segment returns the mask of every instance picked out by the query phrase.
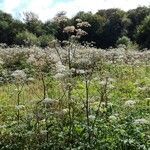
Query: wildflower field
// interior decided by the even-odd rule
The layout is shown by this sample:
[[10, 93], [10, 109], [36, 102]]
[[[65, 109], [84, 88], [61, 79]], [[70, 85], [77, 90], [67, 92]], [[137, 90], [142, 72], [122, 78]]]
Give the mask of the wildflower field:
[[150, 51], [138, 51], [121, 48], [103, 50], [74, 44], [71, 44], [63, 48], [59, 47], [42, 49], [37, 47], [25, 48], [18, 47], [8, 48], [1, 47], [0, 50], [0, 150], [89, 150], [150, 150]]

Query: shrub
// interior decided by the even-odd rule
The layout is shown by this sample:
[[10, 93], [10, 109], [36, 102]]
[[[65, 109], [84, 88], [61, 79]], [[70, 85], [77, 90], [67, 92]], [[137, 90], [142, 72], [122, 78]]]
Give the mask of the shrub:
[[44, 48], [45, 47], [51, 46], [50, 45], [52, 40], [54, 40], [54, 37], [50, 35], [43, 35], [38, 38], [39, 42], [39, 46]]
[[16, 37], [16, 42], [18, 45], [31, 46], [39, 44], [38, 43], [38, 38], [37, 38], [35, 34], [34, 36], [34, 34], [27, 31], [23, 31], [23, 32], [17, 34]]

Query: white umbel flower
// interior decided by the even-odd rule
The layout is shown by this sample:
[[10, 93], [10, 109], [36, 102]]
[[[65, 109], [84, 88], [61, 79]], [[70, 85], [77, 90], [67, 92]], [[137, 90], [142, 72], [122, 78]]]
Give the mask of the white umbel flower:
[[14, 71], [11, 75], [17, 80], [25, 80], [26, 78], [26, 73], [22, 70], [18, 70]]
[[95, 116], [93, 115], [89, 115], [89, 119], [92, 121], [96, 120], [95, 119]]
[[0, 57], [0, 65], [3, 65], [4, 63], [2, 59]]
[[126, 101], [124, 105], [126, 106], [124, 107], [134, 107], [136, 103], [137, 102], [133, 100], [129, 100], [127, 101]]
[[136, 119], [134, 122], [135, 125], [138, 125], [149, 124], [149, 121], [143, 118], [139, 119]]
[[58, 103], [58, 101], [50, 98], [45, 98], [43, 101], [44, 104], [53, 104], [51, 105]]
[[25, 108], [25, 106], [23, 105], [17, 105], [14, 107], [18, 110]]
[[34, 82], [36, 80], [34, 78], [30, 77], [28, 78], [28, 82]]
[[73, 26], [68, 26], [64, 28], [64, 32], [69, 33], [73, 33], [75, 31], [75, 27]]
[[114, 115], [113, 115], [109, 116], [110, 123], [111, 122], [116, 122], [117, 121], [117, 117]]

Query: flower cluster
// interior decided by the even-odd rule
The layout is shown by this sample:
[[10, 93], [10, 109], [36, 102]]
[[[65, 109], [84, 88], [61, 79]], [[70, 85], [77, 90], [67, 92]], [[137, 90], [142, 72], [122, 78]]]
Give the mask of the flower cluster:
[[124, 105], [126, 106], [124, 107], [134, 107], [136, 103], [137, 102], [133, 100], [129, 100], [127, 101], [126, 101]]
[[87, 27], [91, 27], [91, 25], [87, 22], [81, 22], [77, 23], [77, 25], [78, 28]]
[[80, 38], [82, 36], [83, 36], [87, 35], [87, 31], [86, 33], [85, 31], [81, 29], [77, 29], [76, 32], [77, 37]]
[[22, 70], [17, 70], [12, 73], [12, 78], [13, 76], [15, 80], [22, 80], [22, 81], [26, 79], [26, 73]]
[[134, 122], [135, 125], [140, 125], [149, 124], [149, 121], [143, 118], [139, 119], [136, 119]]
[[68, 26], [64, 28], [64, 32], [69, 33], [74, 33], [75, 31], [75, 27], [73, 26]]
[[66, 22], [68, 20], [66, 16], [65, 17], [66, 13], [67, 12], [62, 11], [58, 13], [57, 13], [56, 17], [53, 18], [54, 21], [59, 23], [64, 22]]

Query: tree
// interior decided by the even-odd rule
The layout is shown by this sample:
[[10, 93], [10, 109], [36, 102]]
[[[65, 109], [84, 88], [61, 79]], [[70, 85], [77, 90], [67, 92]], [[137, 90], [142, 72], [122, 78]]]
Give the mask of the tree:
[[131, 23], [129, 27], [128, 28], [128, 34], [129, 38], [132, 38], [130, 39], [135, 41], [136, 36], [135, 38], [135, 36], [137, 31], [137, 27], [141, 24], [146, 16], [150, 15], [150, 8], [146, 7], [137, 7], [139, 8], [133, 9], [128, 11], [127, 14], [128, 17], [131, 21]]
[[38, 17], [35, 13], [31, 12], [25, 12], [24, 15], [24, 19], [23, 19], [25, 23], [26, 27], [26, 29], [30, 32], [34, 34], [38, 37], [42, 35], [44, 32], [44, 28], [43, 30], [44, 23], [43, 25], [42, 21], [40, 21]]
[[137, 43], [141, 45], [142, 48], [150, 48], [150, 16], [147, 16], [141, 24], [137, 29], [136, 40], [137, 38]]
[[97, 12], [98, 15], [102, 15], [101, 16], [106, 18], [106, 22], [101, 33], [99, 35], [99, 40], [102, 42], [99, 42], [98, 47], [105, 48], [109, 48], [107, 47], [113, 46], [113, 48], [116, 44], [116, 40], [117, 42], [118, 38], [123, 36], [127, 34], [127, 28], [130, 24], [130, 20], [127, 17], [126, 12], [123, 11], [119, 9], [110, 9], [106, 10], [102, 10]]
[[1, 10], [0, 13], [0, 43], [5, 43], [9, 45], [11, 44], [13, 36], [12, 38], [12, 33], [11, 30], [12, 32], [11, 25], [13, 21], [13, 19], [11, 15], [3, 12]]

